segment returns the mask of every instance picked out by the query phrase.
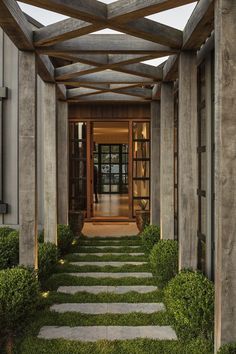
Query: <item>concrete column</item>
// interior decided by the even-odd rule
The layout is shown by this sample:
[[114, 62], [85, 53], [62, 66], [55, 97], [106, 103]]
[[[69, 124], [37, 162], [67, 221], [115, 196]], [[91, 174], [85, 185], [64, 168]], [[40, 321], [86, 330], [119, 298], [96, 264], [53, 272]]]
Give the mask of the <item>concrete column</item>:
[[236, 219], [235, 215], [236, 205], [236, 123], [235, 115], [236, 109], [236, 12], [236, 4], [235, 0], [215, 0], [215, 62], [216, 66], [215, 71], [215, 93], [216, 95], [215, 106], [215, 215], [216, 267], [215, 278], [216, 300], [215, 298], [215, 353], [221, 345], [232, 342], [236, 342], [236, 313], [235, 309], [236, 297]]
[[161, 151], [160, 188], [160, 211], [161, 239], [174, 239], [174, 87], [172, 82], [167, 83], [162, 83], [161, 90], [161, 118], [160, 122], [161, 128], [161, 146], [160, 151]]
[[68, 204], [69, 186], [68, 180], [69, 176], [68, 141], [68, 106], [67, 102], [58, 101], [57, 110], [57, 154], [58, 164], [57, 168], [58, 178], [58, 224], [68, 224], [69, 202]]
[[183, 52], [180, 54], [179, 67], [179, 151], [179, 177], [178, 200], [179, 224], [179, 263], [180, 269], [187, 268], [197, 269], [197, 240], [198, 218], [198, 199], [197, 195], [198, 179], [197, 142], [197, 130], [198, 126], [197, 121], [197, 75], [196, 56], [195, 52]]
[[37, 268], [37, 157], [37, 142], [36, 93], [36, 61], [35, 54], [30, 52], [19, 52], [19, 212], [20, 234], [20, 264]]
[[151, 106], [151, 224], [160, 225], [160, 101], [152, 101]]
[[44, 126], [44, 236], [45, 242], [49, 242], [57, 244], [57, 127], [56, 104], [56, 89], [55, 84], [49, 83], [45, 83], [44, 86], [43, 110]]

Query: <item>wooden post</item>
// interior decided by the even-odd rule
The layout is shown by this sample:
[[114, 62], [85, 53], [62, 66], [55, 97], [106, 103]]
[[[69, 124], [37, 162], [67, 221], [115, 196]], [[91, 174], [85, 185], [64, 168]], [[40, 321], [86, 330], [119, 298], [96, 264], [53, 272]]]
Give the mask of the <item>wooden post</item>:
[[57, 166], [58, 184], [57, 189], [58, 187], [58, 224], [68, 224], [69, 202], [68, 203], [69, 191], [69, 160], [68, 156], [69, 152], [68, 150], [69, 146], [68, 129], [68, 106], [67, 102], [62, 101], [58, 101], [57, 106], [57, 162], [58, 162]]
[[198, 205], [197, 188], [198, 184], [197, 173], [198, 168], [197, 157], [197, 77], [196, 52], [183, 52], [180, 54], [179, 67], [179, 153], [179, 178], [178, 201], [179, 223], [179, 263], [180, 269], [187, 268], [197, 269], [197, 243], [198, 209]]
[[44, 83], [44, 89], [43, 96], [44, 94], [43, 105], [44, 131], [44, 238], [45, 242], [49, 242], [57, 244], [57, 142], [56, 97], [56, 89], [55, 84], [49, 83]]
[[161, 239], [174, 239], [174, 87], [172, 82], [162, 83], [161, 90], [161, 175], [160, 179], [161, 183], [160, 192], [160, 200], [161, 204], [160, 209], [161, 215], [160, 219], [161, 223]]
[[160, 225], [160, 101], [152, 101], [151, 106], [151, 224]]
[[216, 66], [215, 71], [215, 159], [215, 230], [216, 252], [215, 289], [216, 289], [215, 308], [215, 353], [224, 344], [232, 342], [236, 342], [236, 313], [235, 309], [236, 297], [236, 220], [235, 216], [236, 204], [236, 181], [235, 177], [236, 171], [236, 122], [235, 118], [236, 106], [236, 11], [236, 4], [235, 0], [215, 0], [215, 62]]
[[37, 159], [36, 155], [37, 145], [37, 128], [36, 105], [36, 61], [35, 54], [31, 52], [19, 52], [19, 206], [20, 240], [20, 251], [19, 255], [20, 259], [20, 265], [29, 266], [37, 268]]

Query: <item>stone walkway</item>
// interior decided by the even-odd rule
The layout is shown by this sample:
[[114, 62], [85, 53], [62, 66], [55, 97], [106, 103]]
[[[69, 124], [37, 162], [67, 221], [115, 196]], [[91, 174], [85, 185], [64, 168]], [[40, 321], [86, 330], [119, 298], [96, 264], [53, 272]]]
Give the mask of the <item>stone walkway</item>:
[[[95, 279], [97, 284], [102, 281], [101, 285], [79, 285], [73, 285], [59, 286], [57, 292], [67, 294], [73, 295], [85, 292], [89, 294], [108, 294], [105, 296], [110, 296], [133, 293], [140, 294], [149, 294], [158, 290], [157, 286], [150, 282], [150, 286], [146, 281], [152, 281], [153, 277], [151, 272], [145, 271], [139, 271], [141, 266], [147, 266], [147, 260], [140, 245], [136, 245], [138, 241], [134, 240], [133, 245], [131, 240], [122, 238], [118, 239], [97, 239], [92, 238], [83, 240], [78, 252], [71, 255], [74, 260], [77, 256], [77, 262], [70, 262], [71, 266], [77, 266], [78, 272], [65, 273], [69, 278], [74, 277], [83, 280]], [[108, 326], [80, 326], [76, 327], [62, 326], [53, 326], [43, 326], [37, 336], [42, 339], [58, 339], [75, 340], [83, 342], [95, 342], [99, 340], [122, 340], [143, 338], [159, 340], [178, 340], [175, 331], [169, 326], [160, 326], [156, 325], [142, 326], [120, 326], [116, 325]], [[79, 303], [77, 302], [55, 304], [49, 309], [60, 314], [69, 313], [73, 313], [79, 316], [83, 314], [90, 315], [105, 315], [145, 314], [153, 314], [165, 311], [165, 306], [161, 303], [146, 302], [130, 303], [109, 301], [109, 303]], [[122, 257], [126, 256], [135, 257], [135, 262], [131, 261], [127, 262], [117, 261], [117, 257]], [[144, 284], [132, 285], [126, 285], [127, 278], [131, 283], [136, 279], [138, 280], [143, 279]], [[106, 281], [119, 281], [118, 285], [106, 285]], [[122, 266], [132, 267], [132, 271], [122, 271]], [[88, 256], [90, 260], [94, 257], [96, 261], [84, 261]], [[96, 268], [96, 271], [87, 270], [86, 267]], [[112, 271], [104, 271], [104, 267], [108, 268], [112, 267]], [[98, 248], [102, 248], [102, 253], [96, 253]], [[109, 258], [109, 261], [103, 261], [104, 257]], [[97, 261], [98, 255], [102, 260]], [[115, 252], [109, 253], [114, 248]], [[124, 248], [128, 251], [123, 253]], [[83, 261], [79, 260], [83, 256]], [[142, 261], [138, 261], [139, 256]], [[119, 247], [121, 251], [119, 254]]]

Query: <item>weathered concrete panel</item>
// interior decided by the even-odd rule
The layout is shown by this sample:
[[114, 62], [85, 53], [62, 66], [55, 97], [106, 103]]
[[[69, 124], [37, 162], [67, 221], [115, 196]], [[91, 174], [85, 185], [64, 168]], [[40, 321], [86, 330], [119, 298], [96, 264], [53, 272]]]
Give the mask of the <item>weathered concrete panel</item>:
[[39, 76], [37, 76], [37, 168], [38, 190], [38, 222], [39, 228], [43, 228], [44, 222], [44, 130], [43, 107], [43, 82]]
[[236, 299], [236, 219], [235, 215], [236, 205], [236, 123], [235, 115], [236, 109], [236, 8], [236, 4], [235, 0], [215, 0], [215, 27], [216, 71], [215, 82], [216, 86], [215, 115], [215, 161], [216, 165], [215, 170], [215, 227], [216, 249], [216, 267], [215, 278], [216, 290], [215, 313], [215, 351], [223, 344], [236, 341], [236, 313], [235, 309]]
[[162, 83], [161, 92], [161, 153], [161, 175], [160, 179], [161, 183], [160, 192], [160, 196], [161, 206], [160, 211], [161, 215], [160, 219], [161, 223], [161, 239], [174, 239], [174, 90], [173, 83], [169, 83]]

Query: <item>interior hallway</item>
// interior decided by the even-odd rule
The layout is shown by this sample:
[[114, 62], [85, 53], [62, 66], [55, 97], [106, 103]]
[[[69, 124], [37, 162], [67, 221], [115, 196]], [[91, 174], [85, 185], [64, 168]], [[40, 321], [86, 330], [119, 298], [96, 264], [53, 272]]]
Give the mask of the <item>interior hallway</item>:
[[99, 194], [98, 197], [99, 203], [94, 203], [94, 217], [128, 217], [129, 215], [129, 204], [128, 195], [126, 194]]

